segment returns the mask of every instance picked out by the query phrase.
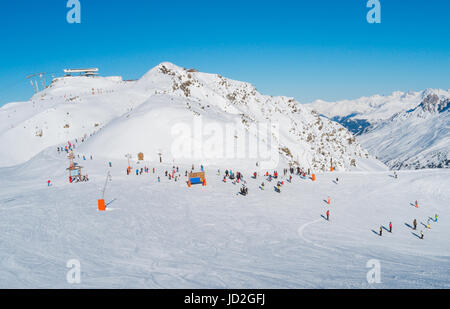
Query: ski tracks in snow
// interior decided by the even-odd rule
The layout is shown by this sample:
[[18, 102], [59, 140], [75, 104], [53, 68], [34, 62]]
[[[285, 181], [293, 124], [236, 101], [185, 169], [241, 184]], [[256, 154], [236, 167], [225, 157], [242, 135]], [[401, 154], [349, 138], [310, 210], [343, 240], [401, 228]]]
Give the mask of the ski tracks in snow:
[[318, 244], [306, 238], [303, 234], [305, 229], [310, 226], [318, 223], [322, 221], [324, 219], [319, 219], [306, 223], [300, 227], [297, 231], [298, 236], [303, 240], [308, 243], [319, 248], [321, 248], [327, 250], [336, 251], [336, 250], [320, 244]]

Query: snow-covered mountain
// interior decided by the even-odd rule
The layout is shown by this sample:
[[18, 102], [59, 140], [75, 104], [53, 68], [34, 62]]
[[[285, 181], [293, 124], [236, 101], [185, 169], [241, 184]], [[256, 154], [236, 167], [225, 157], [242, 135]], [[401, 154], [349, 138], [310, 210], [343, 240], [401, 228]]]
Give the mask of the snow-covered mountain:
[[364, 97], [359, 99], [334, 102], [316, 101], [308, 105], [315, 110], [329, 118], [342, 124], [354, 133], [362, 144], [371, 154], [376, 156], [393, 169], [445, 168], [450, 166], [449, 154], [450, 150], [450, 115], [449, 110], [450, 92], [438, 89], [427, 89], [420, 92], [395, 92], [388, 96], [380, 96]]
[[[325, 118], [291, 98], [266, 96], [261, 94], [250, 84], [228, 79], [216, 74], [208, 74], [182, 68], [170, 63], [162, 63], [150, 71], [137, 81], [124, 81], [118, 77], [67, 77], [55, 79], [49, 88], [35, 95], [30, 101], [8, 104], [0, 109], [0, 143], [9, 147], [2, 147], [0, 154], [0, 166], [9, 166], [25, 162], [46, 148], [77, 140], [78, 152], [113, 158], [123, 158], [125, 154], [136, 154], [143, 151], [147, 160], [156, 161], [161, 153], [166, 162], [202, 163], [219, 165], [228, 163], [254, 166], [258, 159], [238, 152], [235, 156], [234, 145], [254, 139], [268, 149], [272, 159], [274, 153], [280, 156], [282, 162], [316, 170], [330, 170], [331, 163], [337, 170], [348, 170], [373, 166], [382, 167], [356, 140], [352, 134], [342, 126]], [[208, 140], [204, 131], [226, 131], [231, 124], [233, 129], [231, 144]], [[222, 146], [226, 148], [223, 153], [206, 154], [205, 144], [216, 150]], [[199, 124], [203, 130], [200, 136], [186, 133], [191, 129], [195, 133]]]

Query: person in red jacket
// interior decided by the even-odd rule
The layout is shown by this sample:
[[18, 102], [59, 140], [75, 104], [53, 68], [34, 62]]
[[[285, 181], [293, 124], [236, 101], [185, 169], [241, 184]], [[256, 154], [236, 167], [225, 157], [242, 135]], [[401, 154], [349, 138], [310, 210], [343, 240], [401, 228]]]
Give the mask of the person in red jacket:
[[328, 210], [326, 214], [327, 218], [327, 221], [329, 221], [330, 215], [330, 211]]
[[389, 227], [390, 228], [389, 232], [392, 233], [392, 229], [393, 227], [392, 222], [390, 222]]

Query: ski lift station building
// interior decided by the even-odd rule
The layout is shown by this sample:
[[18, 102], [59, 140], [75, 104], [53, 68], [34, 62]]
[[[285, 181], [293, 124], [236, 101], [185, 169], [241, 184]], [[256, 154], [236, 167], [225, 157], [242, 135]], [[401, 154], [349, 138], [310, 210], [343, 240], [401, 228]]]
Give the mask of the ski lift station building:
[[98, 75], [99, 69], [97, 68], [89, 68], [87, 69], [64, 69], [65, 76], [79, 75], [81, 76], [92, 77]]

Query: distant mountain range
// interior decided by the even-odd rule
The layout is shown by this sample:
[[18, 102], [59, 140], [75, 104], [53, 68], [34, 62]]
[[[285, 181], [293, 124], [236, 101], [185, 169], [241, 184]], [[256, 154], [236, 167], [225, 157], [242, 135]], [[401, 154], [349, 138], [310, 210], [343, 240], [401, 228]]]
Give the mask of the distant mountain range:
[[354, 100], [348, 100], [336, 102], [315, 101], [307, 105], [321, 114], [341, 124], [355, 134], [364, 147], [386, 164], [393, 169], [449, 168], [450, 164], [449, 154], [450, 150], [450, 115], [449, 111], [450, 99], [450, 92], [439, 89], [428, 89], [418, 92], [395, 92], [388, 96], [377, 95], [369, 97], [364, 97]]

